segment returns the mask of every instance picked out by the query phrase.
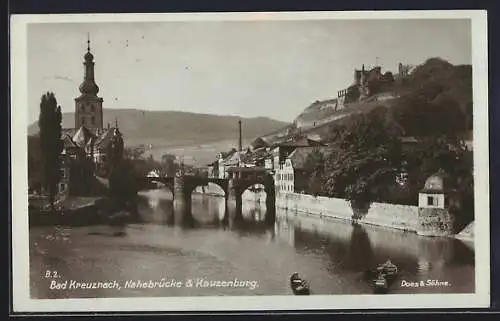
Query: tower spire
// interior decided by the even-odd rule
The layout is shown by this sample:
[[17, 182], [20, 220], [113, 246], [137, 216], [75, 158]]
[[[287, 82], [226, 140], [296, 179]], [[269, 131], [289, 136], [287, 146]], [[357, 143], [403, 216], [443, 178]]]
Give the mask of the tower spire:
[[115, 128], [118, 128], [118, 124], [117, 117], [115, 117]]
[[88, 31], [87, 34], [87, 52], [90, 52], [90, 36]]

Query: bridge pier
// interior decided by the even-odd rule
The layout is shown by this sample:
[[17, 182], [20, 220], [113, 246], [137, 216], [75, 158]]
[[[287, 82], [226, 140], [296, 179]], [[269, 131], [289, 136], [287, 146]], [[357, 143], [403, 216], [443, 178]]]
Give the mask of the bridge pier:
[[266, 184], [265, 186], [266, 198], [266, 216], [265, 220], [269, 223], [274, 223], [276, 218], [276, 201], [274, 184]]
[[189, 224], [194, 221], [193, 220], [191, 209], [191, 194], [186, 193], [185, 186], [185, 178], [182, 174], [180, 175], [176, 175], [174, 179], [173, 208], [174, 206], [174, 223]]
[[242, 198], [241, 194], [238, 189], [237, 182], [231, 178], [228, 182], [228, 187], [226, 199], [226, 208], [227, 206], [226, 214], [229, 219], [238, 218], [242, 216]]

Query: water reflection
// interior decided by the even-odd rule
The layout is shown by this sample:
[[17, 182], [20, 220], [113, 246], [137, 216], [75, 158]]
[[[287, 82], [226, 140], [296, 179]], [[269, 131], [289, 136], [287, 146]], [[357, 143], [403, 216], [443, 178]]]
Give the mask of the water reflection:
[[[451, 282], [451, 287], [405, 288], [396, 285], [392, 293], [461, 293], [474, 291], [474, 251], [459, 240], [421, 237], [414, 234], [320, 218], [277, 210], [276, 221], [271, 224], [265, 220], [266, 206], [244, 201], [241, 218], [226, 212], [224, 197], [193, 195], [191, 207], [196, 228], [175, 227], [172, 194], [166, 190], [155, 190], [141, 193], [139, 204], [140, 222], [121, 227], [124, 237], [112, 236], [117, 228], [108, 226], [75, 228], [69, 230], [69, 245], [45, 237], [52, 232], [50, 228], [35, 228], [29, 231], [32, 248], [30, 253], [33, 293], [40, 298], [68, 295], [73, 297], [118, 296], [232, 295], [291, 295], [287, 280], [292, 272], [298, 272], [311, 283], [311, 288], [314, 294], [351, 294], [372, 293], [370, 286], [362, 277], [363, 271], [389, 259], [399, 266], [402, 280], [417, 281], [431, 279]], [[234, 277], [259, 281], [259, 287], [253, 291], [242, 289], [204, 289], [182, 288], [166, 293], [161, 291], [93, 292], [57, 293], [47, 290], [45, 281], [35, 277], [47, 269], [58, 269], [68, 278], [100, 279], [104, 278], [141, 279], [160, 278], [166, 274], [178, 278], [203, 276], [220, 280]], [[225, 223], [221, 219], [231, 217]]]
[[[445, 278], [445, 272], [458, 266], [470, 268], [473, 277], [474, 251], [460, 241], [449, 239], [420, 237], [414, 234], [379, 228], [354, 225], [334, 220], [303, 215], [297, 215], [278, 210], [274, 224], [270, 225], [265, 221], [266, 209], [265, 204], [246, 201], [242, 203], [242, 218], [234, 217], [224, 224], [220, 224], [226, 214], [225, 199], [221, 197], [211, 197], [204, 195], [192, 195], [192, 213], [200, 228], [214, 226], [234, 230], [239, 235], [265, 235], [269, 239], [292, 246], [297, 252], [307, 256], [312, 256], [327, 260], [325, 268], [333, 273], [357, 273], [373, 267], [389, 259], [400, 267], [405, 276], [433, 276], [437, 274]], [[144, 200], [148, 206], [140, 211], [146, 221], [163, 224], [172, 224], [169, 219], [172, 215], [171, 197], [166, 193], [151, 192]]]

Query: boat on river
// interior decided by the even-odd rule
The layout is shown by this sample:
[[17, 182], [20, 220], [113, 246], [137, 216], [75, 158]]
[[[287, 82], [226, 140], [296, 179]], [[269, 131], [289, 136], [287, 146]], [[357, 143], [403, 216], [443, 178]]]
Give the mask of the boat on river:
[[299, 274], [295, 272], [291, 275], [290, 280], [290, 286], [294, 295], [308, 295], [310, 294], [310, 290], [309, 283], [305, 280], [301, 278]]
[[377, 267], [377, 272], [383, 274], [387, 276], [396, 276], [398, 273], [398, 267], [389, 260], [388, 260], [384, 263]]
[[380, 265], [374, 270], [369, 270], [365, 272], [365, 276], [372, 284], [374, 288], [374, 293], [388, 293], [390, 285], [394, 282], [398, 275], [398, 267], [389, 260], [386, 261], [386, 262]]

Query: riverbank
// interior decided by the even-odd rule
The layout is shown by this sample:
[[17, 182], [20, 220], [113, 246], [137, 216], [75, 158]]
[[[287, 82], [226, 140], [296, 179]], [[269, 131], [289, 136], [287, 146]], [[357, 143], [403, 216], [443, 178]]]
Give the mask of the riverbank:
[[[175, 214], [168, 191], [155, 190], [141, 195], [142, 200], [138, 209], [142, 221], [117, 228], [108, 224], [77, 227], [38, 227], [30, 229], [30, 287], [32, 298], [41, 299], [136, 297], [157, 296], [292, 295], [289, 285], [289, 275], [298, 270], [309, 282], [314, 293], [319, 295], [346, 294], [372, 294], [373, 288], [361, 278], [362, 272], [390, 259], [400, 267], [401, 278], [418, 282], [428, 280], [446, 280], [452, 284], [448, 287], [424, 287], [416, 288], [393, 286], [392, 294], [443, 293], [474, 293], [474, 252], [454, 239], [421, 237], [415, 234], [346, 224], [337, 220], [321, 219], [277, 209], [275, 227], [254, 228], [238, 225], [214, 227], [210, 224], [193, 228], [178, 226], [167, 218]], [[201, 278], [218, 281], [241, 280], [256, 282], [257, 287], [208, 287], [131, 288], [124, 285], [129, 280], [139, 281], [160, 280], [166, 278], [180, 280]], [[39, 277], [47, 271], [57, 271], [61, 276], [60, 281], [73, 280], [77, 282], [92, 280], [98, 281], [115, 280], [120, 283], [122, 289], [64, 289], [60, 291], [49, 290], [49, 279]], [[224, 204], [223, 198], [211, 202], [193, 202], [193, 211], [205, 217], [223, 215], [225, 207], [212, 206], [216, 203]], [[266, 214], [266, 207], [250, 207], [250, 211], [262, 217]]]
[[474, 248], [475, 238], [475, 222], [473, 221], [468, 225], [459, 233], [455, 235], [455, 238], [458, 239], [464, 243], [468, 246], [472, 248]]
[[107, 200], [103, 197], [78, 197], [68, 197], [55, 203], [55, 209], [46, 206], [42, 207], [30, 207], [28, 213], [30, 226], [61, 225], [82, 225], [98, 223], [102, 221], [102, 217], [99, 217], [99, 209]]
[[298, 212], [305, 213], [314, 216], [332, 218], [354, 223], [370, 225], [416, 233], [418, 226], [418, 206], [413, 206], [379, 203], [372, 203], [368, 211], [358, 218], [354, 218], [354, 212], [349, 202], [342, 199], [323, 197], [316, 197], [307, 194], [289, 193], [281, 193], [276, 196], [276, 207]]
[[292, 193], [280, 193], [276, 195], [276, 207], [321, 218], [329, 218], [346, 221], [351, 223], [369, 225], [385, 228], [405, 231], [422, 235], [422, 226], [432, 226], [432, 233], [425, 234], [425, 236], [445, 236], [455, 238], [464, 242], [470, 247], [474, 248], [474, 222], [471, 222], [468, 226], [458, 233], [454, 234], [444, 235], [440, 232], [441, 217], [433, 217], [429, 223], [429, 216], [422, 215], [421, 209], [417, 206], [372, 202], [366, 212], [360, 214], [353, 210], [349, 202], [343, 199], [315, 196], [306, 194]]

